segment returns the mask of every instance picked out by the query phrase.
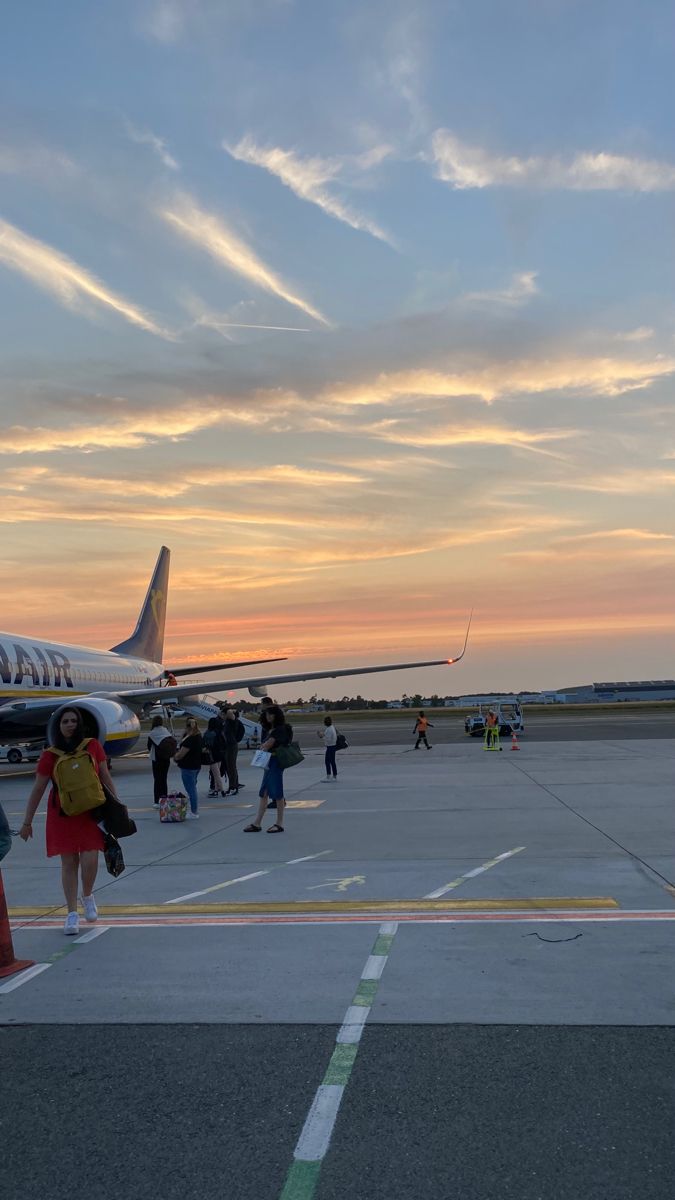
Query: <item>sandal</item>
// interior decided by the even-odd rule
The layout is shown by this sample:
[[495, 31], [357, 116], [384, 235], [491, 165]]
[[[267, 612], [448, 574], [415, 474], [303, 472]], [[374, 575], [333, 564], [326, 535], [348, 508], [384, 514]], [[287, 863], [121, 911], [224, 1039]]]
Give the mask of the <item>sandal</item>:
[[269, 833], [277, 833], [284, 832], [284, 827], [276, 823], [268, 828], [267, 831]]
[[243, 832], [261, 832], [261, 826], [252, 823], [245, 827], [244, 826]]

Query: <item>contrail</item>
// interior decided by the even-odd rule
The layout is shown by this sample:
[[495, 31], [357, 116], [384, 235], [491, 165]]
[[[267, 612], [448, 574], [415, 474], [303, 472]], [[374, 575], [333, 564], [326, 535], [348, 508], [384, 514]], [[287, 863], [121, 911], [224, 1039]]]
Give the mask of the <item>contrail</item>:
[[316, 332], [308, 327], [292, 327], [265, 325], [215, 321], [211, 322], [199, 321], [198, 324], [212, 324], [218, 328], [233, 328], [256, 329], [280, 331], [301, 332]]

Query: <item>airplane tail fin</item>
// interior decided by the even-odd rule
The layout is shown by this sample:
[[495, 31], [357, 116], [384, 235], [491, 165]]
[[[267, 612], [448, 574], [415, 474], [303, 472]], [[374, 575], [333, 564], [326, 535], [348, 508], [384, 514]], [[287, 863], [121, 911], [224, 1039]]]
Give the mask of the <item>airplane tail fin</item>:
[[162, 546], [141, 612], [135, 629], [131, 637], [111, 648], [112, 652], [145, 659], [157, 663], [162, 663], [168, 587], [170, 551], [166, 546]]

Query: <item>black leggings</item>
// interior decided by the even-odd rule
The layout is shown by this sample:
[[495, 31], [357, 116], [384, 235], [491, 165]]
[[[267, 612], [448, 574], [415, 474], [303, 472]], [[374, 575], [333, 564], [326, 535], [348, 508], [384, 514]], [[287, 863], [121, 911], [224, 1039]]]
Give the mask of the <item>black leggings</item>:
[[325, 763], [327, 776], [333, 775], [335, 778], [337, 775], [336, 760], [336, 745], [325, 747]]
[[152, 768], [154, 784], [154, 799], [156, 803], [164, 796], [168, 794], [168, 775], [170, 760], [158, 761], [156, 760], [152, 762]]

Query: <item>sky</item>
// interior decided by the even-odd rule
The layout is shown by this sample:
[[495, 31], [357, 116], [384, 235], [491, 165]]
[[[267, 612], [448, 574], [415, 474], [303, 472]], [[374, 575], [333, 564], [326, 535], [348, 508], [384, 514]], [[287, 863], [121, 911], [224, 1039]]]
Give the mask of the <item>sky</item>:
[[[174, 665], [284, 653], [293, 671], [444, 657], [460, 651], [469, 610], [476, 610], [468, 654], [459, 666], [315, 685], [326, 696], [555, 688], [597, 680], [675, 677], [675, 482], [674, 131], [671, 111], [675, 29], [667, 0], [347, 0], [330, 6], [299, 0], [118, 0], [113, 4], [8, 4], [3, 15], [0, 145], [0, 510], [4, 583], [0, 621], [4, 630], [103, 648], [131, 632], [160, 546], [173, 550], [165, 661]], [[292, 685], [281, 699], [310, 692], [309, 686]]]

